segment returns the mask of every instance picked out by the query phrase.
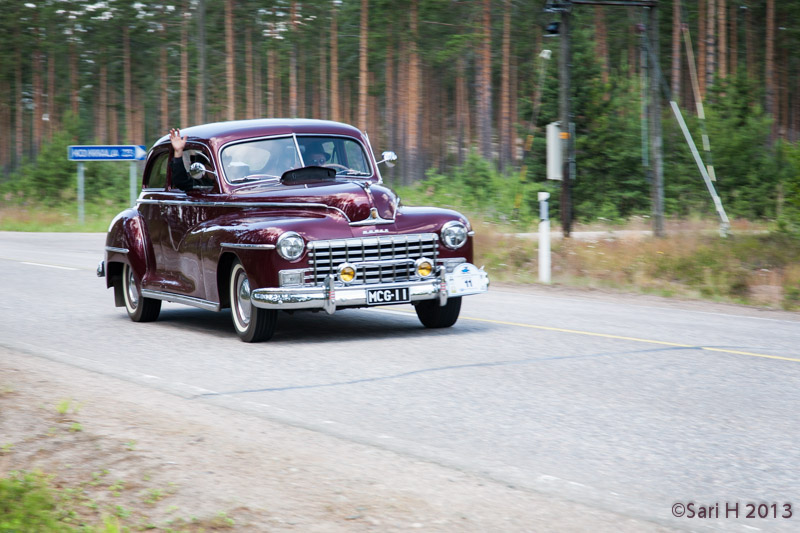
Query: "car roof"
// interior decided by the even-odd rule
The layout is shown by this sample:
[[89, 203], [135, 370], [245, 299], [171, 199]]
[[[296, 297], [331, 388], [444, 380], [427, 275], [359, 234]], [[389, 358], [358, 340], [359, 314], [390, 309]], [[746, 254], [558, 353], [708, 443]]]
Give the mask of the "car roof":
[[[181, 136], [186, 136], [188, 141], [199, 142], [212, 146], [215, 150], [226, 143], [231, 141], [255, 137], [293, 134], [348, 135], [363, 140], [362, 132], [353, 126], [339, 122], [313, 119], [284, 119], [273, 118], [269, 119], [258, 119], [217, 122], [189, 127], [180, 130]], [[165, 134], [153, 146], [169, 143], [169, 136]]]

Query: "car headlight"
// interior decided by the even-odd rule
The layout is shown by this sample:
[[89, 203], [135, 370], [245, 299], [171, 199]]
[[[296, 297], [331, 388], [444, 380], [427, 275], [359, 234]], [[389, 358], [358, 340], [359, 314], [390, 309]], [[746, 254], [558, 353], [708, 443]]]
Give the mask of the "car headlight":
[[458, 221], [450, 221], [443, 226], [440, 233], [442, 240], [446, 247], [453, 249], [457, 249], [461, 247], [466, 243], [468, 234], [466, 226], [462, 223]]
[[283, 258], [290, 261], [298, 259], [302, 254], [304, 250], [305, 244], [302, 238], [298, 233], [291, 231], [282, 234], [277, 240], [276, 247], [278, 254]]

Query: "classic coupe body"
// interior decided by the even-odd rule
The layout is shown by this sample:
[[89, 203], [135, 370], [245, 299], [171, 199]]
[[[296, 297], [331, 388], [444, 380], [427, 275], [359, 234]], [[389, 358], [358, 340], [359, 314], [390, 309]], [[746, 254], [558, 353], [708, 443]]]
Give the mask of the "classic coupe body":
[[[104, 255], [97, 272], [114, 291], [116, 306], [125, 307], [131, 319], [140, 323], [157, 319], [163, 300], [215, 311], [230, 308], [235, 331], [246, 342], [268, 340], [274, 333], [278, 311], [322, 310], [332, 315], [337, 309], [412, 303], [421, 322], [428, 327], [450, 327], [458, 318], [462, 296], [484, 292], [488, 289], [488, 275], [473, 265], [473, 233], [467, 218], [453, 210], [402, 206], [399, 199], [383, 182], [367, 136], [353, 126], [329, 121], [290, 119], [264, 119], [207, 124], [183, 129], [186, 142], [181, 161], [193, 184], [187, 191], [175, 188], [173, 149], [168, 135], [158, 140], [148, 154], [137, 205], [118, 214], [110, 224]], [[384, 151], [384, 159], [390, 161], [397, 157]]]

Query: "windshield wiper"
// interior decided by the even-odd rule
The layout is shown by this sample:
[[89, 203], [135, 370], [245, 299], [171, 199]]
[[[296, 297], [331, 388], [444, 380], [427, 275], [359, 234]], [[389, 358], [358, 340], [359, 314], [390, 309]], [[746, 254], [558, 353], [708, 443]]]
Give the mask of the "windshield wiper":
[[339, 172], [337, 172], [337, 175], [358, 176], [371, 176], [371, 173], [360, 171], [353, 169], [346, 169], [348, 170], [343, 170]]

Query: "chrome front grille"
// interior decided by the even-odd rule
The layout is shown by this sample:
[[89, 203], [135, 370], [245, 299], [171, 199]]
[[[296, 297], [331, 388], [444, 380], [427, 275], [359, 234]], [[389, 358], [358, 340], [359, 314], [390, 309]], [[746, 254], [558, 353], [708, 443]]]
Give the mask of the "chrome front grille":
[[344, 263], [354, 264], [358, 276], [349, 285], [387, 283], [417, 279], [414, 262], [417, 258], [426, 257], [436, 263], [438, 252], [438, 236], [432, 233], [418, 234], [357, 238], [323, 241], [312, 241], [308, 243], [309, 270], [305, 274], [305, 285], [321, 285], [329, 274], [337, 275], [339, 266]]

